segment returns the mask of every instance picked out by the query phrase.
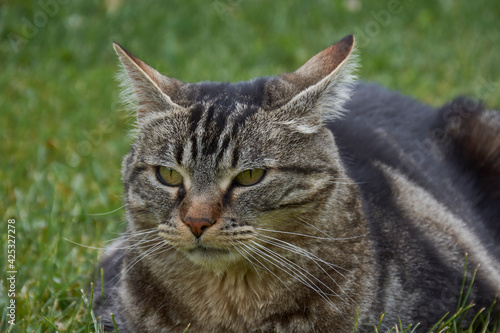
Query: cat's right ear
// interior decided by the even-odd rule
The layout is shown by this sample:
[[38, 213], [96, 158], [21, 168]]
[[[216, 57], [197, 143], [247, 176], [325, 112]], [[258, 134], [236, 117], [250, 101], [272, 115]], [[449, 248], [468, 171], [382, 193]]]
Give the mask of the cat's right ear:
[[293, 73], [286, 73], [269, 80], [266, 87], [267, 107], [276, 111], [274, 112], [281, 122], [302, 133], [314, 133], [320, 129], [326, 121], [334, 120], [342, 116], [345, 111], [344, 106], [350, 98], [355, 82], [355, 70], [357, 66], [355, 47], [355, 40], [353, 35], [348, 35], [328, 48], [318, 53]]
[[122, 76], [122, 85], [124, 89], [125, 100], [131, 98], [137, 102], [136, 106], [137, 110], [137, 120], [139, 125], [148, 118], [163, 113], [184, 108], [173, 102], [170, 96], [174, 95], [179, 88], [184, 84], [181, 81], [169, 78], [161, 74], [153, 68], [131, 54], [123, 48], [118, 43], [113, 43], [114, 50], [118, 55], [123, 67], [125, 75]]

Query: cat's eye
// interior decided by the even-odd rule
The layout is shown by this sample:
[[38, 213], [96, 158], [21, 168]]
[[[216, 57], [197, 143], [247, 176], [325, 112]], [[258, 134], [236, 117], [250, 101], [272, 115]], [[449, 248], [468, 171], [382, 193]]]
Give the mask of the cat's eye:
[[174, 169], [163, 166], [159, 166], [156, 171], [156, 175], [159, 181], [165, 185], [172, 186], [178, 186], [182, 184], [183, 180], [182, 176], [176, 171]]
[[265, 169], [249, 169], [240, 173], [236, 176], [235, 181], [238, 185], [245, 186], [250, 186], [258, 183], [263, 177], [265, 173]]

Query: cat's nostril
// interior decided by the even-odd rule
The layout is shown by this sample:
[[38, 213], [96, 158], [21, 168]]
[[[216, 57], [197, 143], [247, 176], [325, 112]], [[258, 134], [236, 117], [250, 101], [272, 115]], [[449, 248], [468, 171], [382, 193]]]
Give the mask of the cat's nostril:
[[207, 219], [195, 219], [187, 217], [183, 220], [184, 223], [190, 227], [191, 231], [196, 238], [200, 238], [204, 231], [215, 223], [216, 222], [212, 222]]

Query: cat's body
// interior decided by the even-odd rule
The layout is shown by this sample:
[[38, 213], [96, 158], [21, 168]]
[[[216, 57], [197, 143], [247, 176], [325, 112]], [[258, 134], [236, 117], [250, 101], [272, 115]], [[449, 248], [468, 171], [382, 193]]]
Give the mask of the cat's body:
[[[372, 84], [357, 84], [347, 105], [352, 37], [348, 37], [322, 52], [294, 73], [236, 84], [204, 83], [190, 86], [164, 77], [122, 49], [116, 48], [139, 100], [138, 139], [122, 164], [128, 222], [127, 234], [109, 249], [101, 266], [105, 269], [105, 301], [97, 297], [96, 306], [108, 329], [112, 329], [109, 313], [114, 313], [121, 332], [182, 332], [190, 324], [189, 332], [353, 332], [358, 309], [360, 331], [371, 330], [383, 312], [387, 313], [384, 324], [393, 325], [399, 320], [428, 328], [445, 313], [455, 311], [460, 293], [467, 252], [469, 280], [476, 265], [481, 264], [470, 298], [479, 305], [489, 305], [500, 288], [500, 185], [500, 116], [469, 100], [461, 99], [438, 110]], [[348, 112], [339, 119], [344, 104]]]

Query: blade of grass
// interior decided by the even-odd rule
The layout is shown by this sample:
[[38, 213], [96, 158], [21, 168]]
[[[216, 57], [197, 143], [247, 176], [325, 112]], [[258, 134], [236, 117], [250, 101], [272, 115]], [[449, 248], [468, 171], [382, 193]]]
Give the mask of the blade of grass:
[[384, 320], [385, 314], [386, 313], [382, 313], [378, 324], [375, 328], [375, 332], [378, 333], [379, 333], [379, 330], [383, 320]]
[[96, 333], [100, 331], [99, 326], [100, 328], [100, 326], [94, 314], [92, 307], [94, 288], [93, 289], [93, 284], [91, 281], [90, 286], [90, 302], [87, 298], [83, 289], [81, 291], [83, 300], [87, 306], [87, 332], [90, 332], [90, 325], [93, 324]]
[[100, 270], [101, 287], [101, 299], [103, 303], [104, 301], [104, 270], [102, 267]]
[[61, 332], [53, 322], [46, 317], [44, 316], [42, 316], [45, 321], [54, 329], [58, 332], [61, 333]]
[[465, 256], [465, 258], [464, 271], [461, 286], [459, 297], [459, 299], [457, 303], [457, 307], [456, 311], [460, 311], [459, 310], [462, 305], [462, 302], [463, 294], [465, 286], [467, 274], [468, 262], [468, 254], [466, 251]]
[[442, 323], [449, 314], [449, 312], [448, 312], [443, 316], [442, 316], [440, 320], [428, 331], [430, 332], [434, 332]]
[[355, 322], [354, 329], [354, 333], [358, 332], [357, 331], [358, 322], [359, 316], [359, 308], [357, 308], [356, 313]]
[[110, 313], [111, 318], [114, 326], [115, 330], [116, 333], [120, 333], [119, 332], [116, 321], [115, 322], [114, 314], [112, 313]]
[[69, 332], [73, 331], [71, 329], [75, 321], [75, 319], [77, 315], [81, 310], [83, 305], [83, 301], [81, 301], [77, 309], [73, 312], [73, 316], [72, 314], [67, 330]]
[[471, 281], [469, 285], [469, 287], [465, 296], [463, 300], [463, 302], [460, 307], [464, 308], [468, 299], [470, 295], [471, 289], [472, 291], [472, 286], [474, 282], [477, 272], [480, 266], [479, 264], [474, 271], [472, 276]]

